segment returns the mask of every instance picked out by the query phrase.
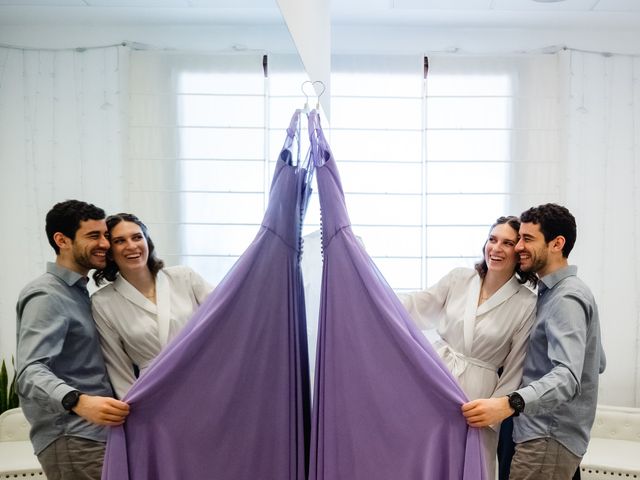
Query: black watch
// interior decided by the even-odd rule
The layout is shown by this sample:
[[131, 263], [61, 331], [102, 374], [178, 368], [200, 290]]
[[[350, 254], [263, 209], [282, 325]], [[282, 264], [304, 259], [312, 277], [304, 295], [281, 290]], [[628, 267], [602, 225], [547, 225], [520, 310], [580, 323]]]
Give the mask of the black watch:
[[61, 402], [64, 409], [71, 412], [74, 407], [78, 404], [79, 399], [82, 394], [79, 390], [72, 390], [63, 397]]
[[515, 412], [514, 412], [513, 416], [518, 416], [524, 410], [525, 406], [525, 402], [521, 395], [516, 392], [514, 392], [507, 395], [509, 404], [511, 408], [513, 408]]

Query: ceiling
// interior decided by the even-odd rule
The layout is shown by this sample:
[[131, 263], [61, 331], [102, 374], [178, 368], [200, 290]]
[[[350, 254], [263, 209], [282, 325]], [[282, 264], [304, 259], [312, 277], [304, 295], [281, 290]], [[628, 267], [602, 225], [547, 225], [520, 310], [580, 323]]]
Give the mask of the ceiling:
[[[640, 0], [565, 0], [558, 2], [547, 0], [333, 0], [332, 5], [332, 24], [337, 25], [397, 25], [466, 28], [563, 28], [640, 30]], [[116, 24], [173, 25], [282, 24], [276, 0], [0, 0], [0, 25], [111, 25]]]

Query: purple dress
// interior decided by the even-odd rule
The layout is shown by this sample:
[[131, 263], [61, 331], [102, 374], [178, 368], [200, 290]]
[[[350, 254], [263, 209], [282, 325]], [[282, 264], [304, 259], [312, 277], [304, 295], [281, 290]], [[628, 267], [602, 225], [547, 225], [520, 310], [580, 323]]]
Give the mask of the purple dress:
[[309, 194], [310, 175], [306, 169], [293, 164], [293, 140], [299, 132], [299, 112], [293, 116], [285, 145], [275, 168], [268, 208], [257, 236], [224, 279], [181, 332], [154, 361], [125, 397], [132, 410], [125, 424], [110, 431], [102, 480], [255, 480], [260, 479], [305, 480], [308, 463], [308, 442], [310, 407], [306, 329], [300, 269], [300, 229]]
[[308, 122], [316, 171], [322, 216], [324, 261], [314, 395], [310, 465], [310, 480], [485, 480], [479, 430], [468, 428], [459, 408], [466, 400], [463, 392], [433, 349], [427, 342], [352, 232], [337, 167], [321, 129], [317, 115], [313, 111]]
[[310, 418], [304, 304], [300, 271], [300, 226], [308, 200], [312, 164], [308, 170], [293, 161], [292, 145], [299, 127], [299, 112], [295, 113], [273, 179], [268, 209], [255, 240], [181, 333], [161, 353], [125, 397], [132, 410], [124, 426], [110, 430], [102, 480], [303, 480], [308, 477], [312, 480], [485, 480], [478, 430], [468, 428], [459, 410], [465, 395], [412, 321], [351, 231], [338, 173], [315, 112], [310, 113], [311, 158], [317, 167], [323, 227], [324, 261], [314, 406], [310, 456], [307, 449]]

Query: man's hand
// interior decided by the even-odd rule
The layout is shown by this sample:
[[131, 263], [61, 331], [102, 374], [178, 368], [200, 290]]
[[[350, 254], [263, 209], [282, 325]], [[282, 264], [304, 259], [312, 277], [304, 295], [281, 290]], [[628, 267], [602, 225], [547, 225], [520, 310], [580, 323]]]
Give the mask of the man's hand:
[[129, 405], [116, 399], [110, 397], [94, 396], [82, 394], [77, 404], [73, 409], [76, 414], [95, 424], [109, 426], [117, 426], [123, 424], [127, 415], [129, 414]]
[[497, 424], [514, 413], [514, 410], [510, 407], [507, 396], [498, 398], [480, 399], [474, 400], [462, 405], [462, 412], [466, 419], [469, 426], [476, 427], [486, 427]]

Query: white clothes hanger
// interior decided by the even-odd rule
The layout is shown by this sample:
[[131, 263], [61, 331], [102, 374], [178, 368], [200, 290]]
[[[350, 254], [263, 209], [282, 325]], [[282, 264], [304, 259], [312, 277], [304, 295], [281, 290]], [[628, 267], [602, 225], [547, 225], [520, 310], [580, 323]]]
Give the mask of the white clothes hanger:
[[[301, 90], [305, 97], [305, 103], [303, 108], [301, 111], [307, 114], [311, 111], [309, 104], [309, 97], [312, 95], [316, 96], [315, 86], [319, 85], [323, 88], [317, 95], [316, 99], [316, 103], [315, 110], [319, 110], [320, 106], [319, 102], [320, 98], [324, 93], [326, 89], [325, 83], [319, 80], [313, 81], [306, 80], [301, 85]], [[308, 84], [313, 90], [311, 94], [306, 92], [305, 88]]]

